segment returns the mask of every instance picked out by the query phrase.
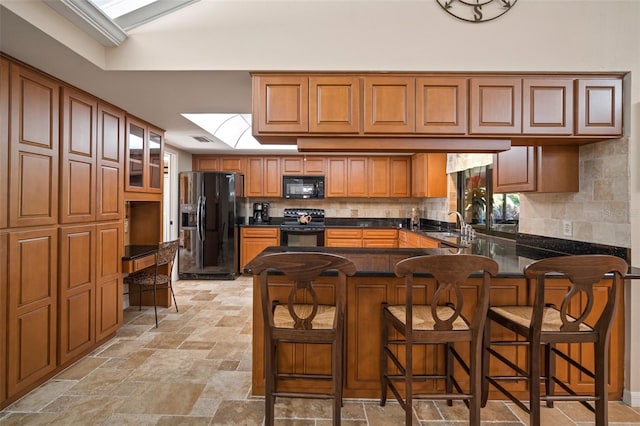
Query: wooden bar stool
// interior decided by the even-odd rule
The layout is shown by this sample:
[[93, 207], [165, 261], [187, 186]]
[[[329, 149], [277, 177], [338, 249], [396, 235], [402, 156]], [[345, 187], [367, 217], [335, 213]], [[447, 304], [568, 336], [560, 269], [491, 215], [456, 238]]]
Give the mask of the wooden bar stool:
[[[333, 408], [333, 425], [340, 425], [341, 418], [343, 379], [344, 330], [346, 297], [346, 275], [353, 275], [356, 271], [355, 265], [349, 260], [340, 256], [322, 253], [296, 252], [289, 252], [265, 255], [255, 259], [250, 263], [251, 273], [260, 276], [261, 301], [264, 323], [265, 351], [265, 425], [274, 425], [274, 406], [276, 397], [330, 398], [334, 399]], [[331, 375], [277, 372], [278, 346], [280, 342], [332, 345]], [[332, 380], [332, 393], [294, 392], [282, 392], [278, 390], [277, 383], [279, 378], [286, 378]], [[335, 303], [331, 305], [319, 304], [314, 281], [323, 271], [337, 270], [337, 280], [335, 288]], [[268, 272], [279, 271], [293, 282], [286, 304], [269, 297]]]
[[[454, 398], [464, 400], [470, 410], [469, 425], [480, 425], [481, 389], [481, 361], [482, 337], [489, 299], [490, 276], [498, 273], [498, 263], [484, 256], [459, 254], [461, 255], [439, 255], [414, 257], [398, 262], [395, 267], [395, 275], [406, 278], [405, 304], [393, 305], [383, 303], [382, 314], [382, 335], [380, 376], [381, 380], [381, 406], [386, 404], [387, 389], [391, 390], [405, 412], [405, 423], [410, 426], [413, 417], [412, 402], [414, 398], [447, 400], [450, 406]], [[445, 347], [444, 372], [440, 374], [414, 373], [413, 348], [419, 345], [441, 345]], [[430, 273], [436, 281], [435, 291], [430, 304], [414, 304], [414, 273]], [[463, 287], [471, 273], [482, 271], [482, 283], [477, 289], [477, 303], [471, 315], [463, 315]], [[414, 393], [413, 381], [426, 379], [444, 380], [446, 391], [438, 393]], [[453, 369], [454, 357], [469, 375], [469, 386], [466, 392], [454, 376]], [[467, 363], [454, 347], [454, 342], [467, 342], [469, 346], [469, 362]], [[390, 375], [387, 367], [390, 359], [399, 372]], [[402, 337], [389, 339], [390, 328], [396, 331]], [[399, 355], [404, 348], [404, 357]]]
[[[622, 289], [623, 277], [629, 266], [622, 258], [605, 255], [578, 255], [556, 257], [541, 260], [528, 265], [524, 270], [525, 276], [534, 287], [535, 292], [533, 306], [490, 306], [487, 316], [483, 357], [483, 373], [486, 379], [483, 386], [483, 405], [488, 397], [488, 389], [490, 383], [530, 415], [530, 425], [540, 425], [540, 402], [545, 400], [548, 407], [553, 407], [553, 401], [579, 401], [595, 414], [596, 425], [607, 425], [609, 341], [611, 327]], [[566, 383], [556, 376], [556, 355], [585, 375], [594, 379], [595, 383], [593, 395], [579, 395]], [[546, 303], [545, 294], [545, 282], [550, 274], [561, 274], [569, 280], [569, 285], [559, 307]], [[560, 343], [592, 343], [595, 363], [593, 371], [578, 362], [568, 353], [562, 351], [556, 346]], [[499, 352], [496, 347], [523, 346], [527, 348], [526, 370]], [[524, 380], [528, 381], [529, 408], [502, 384], [506, 381]], [[602, 280], [607, 273], [613, 273], [612, 285], [605, 291], [600, 291], [598, 296], [607, 299], [600, 311], [593, 309], [595, 302], [594, 286]], [[492, 322], [516, 333], [514, 341], [490, 341]], [[489, 370], [491, 355], [517, 373], [511, 376], [489, 376]], [[541, 370], [541, 348], [544, 348], [544, 375]], [[566, 394], [556, 396], [555, 385], [559, 386]], [[540, 382], [545, 381], [545, 394], [541, 394]], [[595, 400], [595, 408], [587, 402]]]

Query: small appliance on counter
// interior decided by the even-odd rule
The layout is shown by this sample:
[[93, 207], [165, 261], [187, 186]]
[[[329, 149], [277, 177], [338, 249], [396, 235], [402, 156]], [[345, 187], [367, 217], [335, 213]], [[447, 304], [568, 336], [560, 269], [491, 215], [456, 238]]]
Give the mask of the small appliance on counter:
[[265, 223], [269, 223], [270, 219], [269, 212], [269, 203], [253, 203], [253, 213], [252, 217], [253, 219], [253, 223], [258, 224]]

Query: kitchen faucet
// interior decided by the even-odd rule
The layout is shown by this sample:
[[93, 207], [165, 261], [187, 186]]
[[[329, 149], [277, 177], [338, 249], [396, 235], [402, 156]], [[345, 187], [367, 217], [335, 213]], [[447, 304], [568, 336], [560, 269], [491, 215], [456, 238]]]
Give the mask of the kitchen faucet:
[[450, 211], [449, 210], [448, 215], [455, 214], [458, 218], [460, 222], [460, 232], [461, 236], [471, 236], [473, 230], [471, 226], [466, 224], [462, 215], [459, 211]]

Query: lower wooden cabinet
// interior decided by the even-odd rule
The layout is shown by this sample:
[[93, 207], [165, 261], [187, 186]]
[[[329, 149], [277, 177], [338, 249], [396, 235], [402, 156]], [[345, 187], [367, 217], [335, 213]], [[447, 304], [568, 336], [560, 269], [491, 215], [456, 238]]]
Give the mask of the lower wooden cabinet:
[[9, 287], [7, 314], [7, 398], [26, 390], [55, 369], [57, 362], [57, 289], [58, 231], [55, 227], [34, 230], [9, 232], [8, 251]]
[[0, 318], [4, 318], [0, 323], [0, 403], [6, 399], [7, 395], [7, 390], [6, 386], [7, 380], [7, 315], [7, 293], [8, 289], [7, 270], [7, 254], [8, 234], [0, 230], [0, 302]]
[[59, 330], [58, 353], [59, 363], [63, 364], [86, 351], [95, 343], [95, 307], [96, 287], [95, 283], [96, 231], [94, 224], [83, 226], [65, 226], [60, 229], [60, 241], [59, 262], [60, 268], [58, 326]]
[[241, 246], [240, 263], [240, 270], [242, 271], [246, 265], [248, 263], [267, 247], [279, 245], [279, 227], [243, 227], [241, 230], [241, 237], [240, 242]]
[[123, 325], [123, 280], [121, 271], [122, 247], [122, 226], [120, 222], [111, 222], [96, 225], [96, 280], [95, 317], [96, 341], [99, 342], [113, 333]]
[[369, 248], [398, 248], [398, 229], [362, 229], [362, 246]]
[[362, 247], [362, 228], [325, 228], [325, 247]]

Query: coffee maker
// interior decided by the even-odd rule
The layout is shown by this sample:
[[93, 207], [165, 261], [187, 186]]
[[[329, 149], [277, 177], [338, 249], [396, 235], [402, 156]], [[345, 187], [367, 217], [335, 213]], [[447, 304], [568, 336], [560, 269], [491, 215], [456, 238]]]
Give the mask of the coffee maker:
[[269, 216], [269, 203], [253, 203], [253, 223], [268, 223], [270, 219]]

